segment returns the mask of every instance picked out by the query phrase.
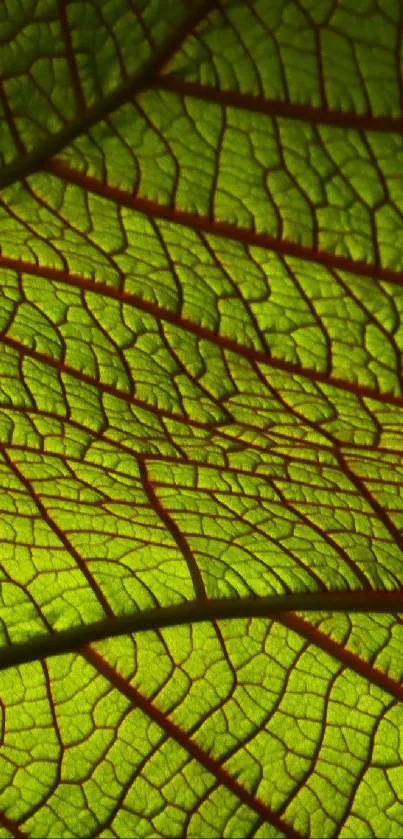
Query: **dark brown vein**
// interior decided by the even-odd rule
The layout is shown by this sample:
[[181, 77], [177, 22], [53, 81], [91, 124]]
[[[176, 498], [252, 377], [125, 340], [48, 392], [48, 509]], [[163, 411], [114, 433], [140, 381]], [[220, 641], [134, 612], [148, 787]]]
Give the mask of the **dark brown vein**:
[[60, 0], [58, 8], [59, 10], [59, 16], [66, 57], [76, 104], [77, 110], [79, 114], [84, 114], [87, 110], [85, 101], [81, 85], [73, 48], [71, 40], [71, 32], [68, 21], [67, 10], [67, 4], [68, 0]]
[[58, 153], [66, 146], [122, 105], [131, 100], [138, 94], [149, 87], [170, 59], [178, 50], [184, 40], [194, 29], [217, 5], [217, 0], [202, 0], [193, 5], [173, 34], [162, 44], [148, 60], [143, 63], [140, 69], [121, 84], [108, 96], [81, 115], [56, 134], [52, 135], [38, 147], [31, 152], [3, 167], [0, 173], [0, 190], [29, 175], [41, 168], [52, 157]]
[[[84, 645], [109, 638], [138, 632], [206, 621], [260, 617], [277, 620], [285, 620], [287, 612], [294, 611], [306, 613], [310, 611], [380, 613], [403, 612], [403, 589], [396, 591], [364, 591], [302, 592], [293, 594], [229, 599], [225, 598], [201, 601], [190, 601], [172, 605], [162, 606], [128, 615], [123, 615], [60, 631], [52, 635], [40, 635], [0, 650], [0, 670], [47, 657], [79, 651]], [[403, 699], [403, 688], [388, 677], [389, 691]], [[364, 664], [369, 679], [373, 669], [370, 664]]]

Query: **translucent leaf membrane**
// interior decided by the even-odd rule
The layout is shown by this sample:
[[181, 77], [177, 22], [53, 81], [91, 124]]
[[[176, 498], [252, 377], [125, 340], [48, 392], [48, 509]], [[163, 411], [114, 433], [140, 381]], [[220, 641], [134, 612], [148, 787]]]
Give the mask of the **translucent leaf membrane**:
[[403, 603], [402, 320], [403, 296], [401, 7], [399, 1], [171, 0], [6, 2], [0, 14], [0, 837], [111, 839], [138, 837], [295, 839], [401, 837], [403, 828]]

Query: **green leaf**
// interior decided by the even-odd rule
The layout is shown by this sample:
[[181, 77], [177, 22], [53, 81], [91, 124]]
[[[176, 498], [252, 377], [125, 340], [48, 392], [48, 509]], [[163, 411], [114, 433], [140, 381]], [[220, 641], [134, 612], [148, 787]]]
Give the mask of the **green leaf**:
[[401, 0], [27, 0], [0, 4], [0, 838], [214, 837], [268, 839], [400, 837], [403, 831], [403, 256], [403, 127]]

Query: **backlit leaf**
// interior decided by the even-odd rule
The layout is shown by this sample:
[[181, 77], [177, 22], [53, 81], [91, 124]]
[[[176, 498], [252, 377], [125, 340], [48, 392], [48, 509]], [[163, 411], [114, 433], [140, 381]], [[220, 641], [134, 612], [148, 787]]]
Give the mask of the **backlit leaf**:
[[400, 0], [4, 0], [0, 12], [0, 838], [251, 837], [258, 839], [401, 837], [403, 830], [403, 328], [403, 140], [402, 9]]

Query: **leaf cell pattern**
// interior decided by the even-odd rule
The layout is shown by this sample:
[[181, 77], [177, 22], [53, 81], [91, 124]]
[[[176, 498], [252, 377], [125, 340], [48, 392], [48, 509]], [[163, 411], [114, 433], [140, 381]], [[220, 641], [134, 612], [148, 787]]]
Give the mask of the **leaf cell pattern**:
[[5, 1], [0, 10], [0, 838], [243, 837], [288, 839], [401, 837], [403, 828], [403, 371], [403, 152], [402, 7], [399, 0], [45, 0]]

